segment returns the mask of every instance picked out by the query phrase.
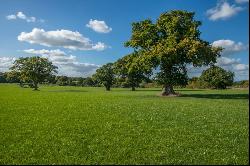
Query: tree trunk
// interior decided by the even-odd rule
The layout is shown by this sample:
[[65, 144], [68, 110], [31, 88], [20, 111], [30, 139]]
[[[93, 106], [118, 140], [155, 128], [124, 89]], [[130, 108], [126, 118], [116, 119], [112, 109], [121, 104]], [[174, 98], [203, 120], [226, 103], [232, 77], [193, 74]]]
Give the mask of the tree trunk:
[[175, 91], [174, 90], [172, 85], [164, 85], [161, 95], [164, 96], [172, 95], [176, 95]]
[[38, 89], [38, 83], [36, 82], [34, 82], [34, 90], [37, 91]]
[[133, 85], [132, 87], [132, 91], [135, 91], [135, 87]]
[[108, 86], [106, 86], [106, 91], [110, 91], [110, 87]]
[[23, 83], [21, 82], [19, 83], [20, 87], [23, 87]]

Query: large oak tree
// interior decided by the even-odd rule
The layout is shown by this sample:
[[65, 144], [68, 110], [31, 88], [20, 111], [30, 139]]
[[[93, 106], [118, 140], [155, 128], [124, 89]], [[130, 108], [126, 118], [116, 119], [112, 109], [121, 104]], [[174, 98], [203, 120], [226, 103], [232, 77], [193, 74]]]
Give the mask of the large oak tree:
[[162, 95], [171, 95], [175, 94], [173, 87], [175, 85], [186, 85], [188, 80], [186, 65], [192, 65], [195, 67], [214, 64], [222, 49], [223, 48], [218, 48], [212, 47], [210, 43], [201, 39], [200, 36], [201, 32], [198, 29], [202, 22], [194, 20], [194, 14], [196, 13], [177, 10], [173, 11], [162, 13], [155, 23], [148, 19], [143, 21], [132, 23], [132, 34], [130, 40], [125, 43], [125, 46], [133, 48], [141, 54], [140, 63], [153, 68], [158, 68], [157, 79], [163, 86], [163, 90]]

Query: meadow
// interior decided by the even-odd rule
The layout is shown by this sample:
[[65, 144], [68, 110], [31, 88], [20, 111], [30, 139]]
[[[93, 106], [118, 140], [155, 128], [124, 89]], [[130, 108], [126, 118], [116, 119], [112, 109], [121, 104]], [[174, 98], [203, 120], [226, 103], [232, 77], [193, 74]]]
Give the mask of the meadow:
[[133, 92], [128, 89], [114, 88], [108, 93], [104, 88], [44, 86], [40, 87], [40, 91], [34, 91], [28, 88], [21, 88], [14, 84], [0, 84], [0, 164], [249, 164], [249, 144], [249, 99], [248, 90], [228, 90], [176, 89], [183, 95], [179, 97], [159, 97], [160, 89], [138, 89]]

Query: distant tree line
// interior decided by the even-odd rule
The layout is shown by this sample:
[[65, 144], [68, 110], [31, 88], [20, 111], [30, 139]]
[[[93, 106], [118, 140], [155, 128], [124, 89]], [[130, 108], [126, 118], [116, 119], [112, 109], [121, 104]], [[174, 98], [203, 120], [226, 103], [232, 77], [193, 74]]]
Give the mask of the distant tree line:
[[238, 88], [248, 88], [249, 86], [249, 80], [240, 80], [242, 81], [237, 81], [233, 83], [233, 87]]
[[[93, 77], [76, 77], [60, 76], [56, 76], [54, 75], [50, 77], [41, 82], [40, 84], [49, 85], [68, 86], [74, 86], [93, 87], [99, 87], [104, 86], [102, 83], [97, 80], [97, 78]], [[21, 86], [27, 87], [32, 83], [21, 81], [18, 77], [14, 75], [10, 76], [11, 73], [9, 72], [0, 72], [0, 83], [16, 83], [20, 85]], [[112, 86], [110, 87], [130, 88], [130, 84], [126, 81], [126, 78], [120, 78], [116, 77], [118, 78], [114, 78], [112, 82]], [[144, 85], [147, 83], [152, 83], [152, 80], [148, 79], [144, 81], [143, 81], [135, 87], [145, 87]], [[155, 87], [156, 85], [152, 86]]]
[[[45, 79], [40, 83], [43, 84], [53, 84], [61, 86], [92, 86], [90, 87], [101, 86], [96, 81], [91, 78], [93, 77], [85, 77], [87, 78], [79, 77], [75, 77], [61, 76], [57, 76], [53, 75]], [[11, 75], [11, 72], [0, 72], [0, 83], [19, 83], [20, 85], [23, 84], [29, 84], [26, 82], [24, 82], [20, 80], [17, 76], [13, 75]]]
[[[78, 77], [58, 76], [52, 75], [44, 80], [41, 84], [49, 85], [68, 86], [96, 87], [100, 87], [104, 86], [108, 84], [107, 82], [102, 85], [103, 79], [107, 78], [107, 80], [112, 80], [108, 89], [117, 87], [118, 88], [132, 88], [133, 91], [136, 88], [162, 88], [162, 86], [156, 79], [158, 78], [142, 76], [139, 81], [137, 79], [135, 82], [126, 76], [126, 74], [120, 75], [118, 71], [116, 71], [115, 66], [112, 70], [110, 77], [101, 76], [101, 78], [98, 78], [100, 74], [98, 71], [90, 77]], [[233, 73], [229, 71], [225, 71], [224, 69], [214, 66], [203, 72], [200, 77], [195, 77], [189, 78], [186, 86], [174, 86], [177, 87], [184, 87], [194, 89], [210, 88], [215, 89], [224, 89], [228, 87], [241, 88], [249, 88], [249, 80], [233, 81]], [[31, 82], [24, 82], [19, 79], [17, 75], [14, 75], [10, 72], [0, 72], [0, 83], [18, 83], [22, 87], [33, 87]], [[216, 70], [212, 73], [211, 70]]]

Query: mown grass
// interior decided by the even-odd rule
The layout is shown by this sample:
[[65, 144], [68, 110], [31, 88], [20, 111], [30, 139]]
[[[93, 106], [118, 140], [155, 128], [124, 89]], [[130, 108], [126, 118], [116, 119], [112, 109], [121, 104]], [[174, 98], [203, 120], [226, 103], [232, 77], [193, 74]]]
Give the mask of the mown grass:
[[0, 164], [248, 164], [249, 128], [248, 90], [196, 90], [180, 89], [181, 97], [158, 97], [159, 89], [140, 89], [134, 92], [127, 89], [113, 89], [108, 93], [102, 88], [68, 87], [42, 87], [37, 92], [27, 88], [20, 88], [16, 85], [0, 84]]

